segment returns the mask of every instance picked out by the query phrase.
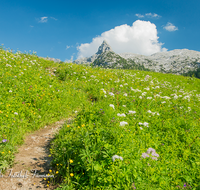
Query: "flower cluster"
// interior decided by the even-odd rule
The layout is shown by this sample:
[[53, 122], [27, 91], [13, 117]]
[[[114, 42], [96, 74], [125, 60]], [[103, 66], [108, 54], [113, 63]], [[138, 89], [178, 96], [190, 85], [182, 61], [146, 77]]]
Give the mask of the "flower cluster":
[[151, 157], [152, 156], [151, 158], [154, 160], [157, 160], [157, 157], [159, 157], [159, 154], [156, 153], [155, 149], [151, 148], [149, 148], [146, 153], [142, 153], [142, 156], [143, 158], [150, 157], [150, 153], [151, 153]]

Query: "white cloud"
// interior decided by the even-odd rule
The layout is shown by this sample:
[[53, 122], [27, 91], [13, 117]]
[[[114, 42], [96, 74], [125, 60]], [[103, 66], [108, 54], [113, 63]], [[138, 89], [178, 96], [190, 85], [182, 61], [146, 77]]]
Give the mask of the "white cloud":
[[137, 16], [139, 18], [149, 17], [152, 18], [157, 18], [161, 17], [161, 16], [155, 13], [151, 14], [153, 13], [146, 13], [145, 15], [139, 14], [135, 14], [135, 16]]
[[41, 17], [39, 21], [39, 22], [43, 23], [47, 22], [48, 18], [49, 17]]
[[30, 25], [31, 28], [35, 26]]
[[71, 47], [69, 46], [67, 44], [66, 49], [69, 49]]
[[59, 20], [53, 17], [50, 17], [52, 19], [57, 20]]
[[171, 23], [169, 22], [165, 25], [167, 26], [162, 27], [165, 29], [167, 29], [165, 30], [172, 32], [170, 31], [174, 31], [178, 30], [178, 27], [177, 27]]
[[137, 16], [139, 18], [143, 18], [145, 16], [140, 14], [135, 14], [135, 16]]
[[150, 13], [146, 13], [145, 16], [154, 18], [158, 18], [161, 17], [161, 16], [155, 13], [154, 14]]
[[118, 26], [115, 27], [115, 28], [108, 31], [103, 32], [100, 36], [93, 38], [91, 43], [86, 43], [82, 44], [79, 46], [77, 46], [78, 54], [78, 58], [84, 57], [88, 57], [92, 55], [97, 52], [98, 48], [105, 39], [111, 47], [114, 52], [117, 53], [122, 53], [126, 52], [129, 53], [136, 53], [144, 55], [150, 55], [157, 52], [166, 51], [166, 48], [162, 48], [162, 43], [158, 42], [158, 39], [156, 25], [152, 23], [149, 21], [145, 21], [137, 20], [130, 26], [126, 24]]

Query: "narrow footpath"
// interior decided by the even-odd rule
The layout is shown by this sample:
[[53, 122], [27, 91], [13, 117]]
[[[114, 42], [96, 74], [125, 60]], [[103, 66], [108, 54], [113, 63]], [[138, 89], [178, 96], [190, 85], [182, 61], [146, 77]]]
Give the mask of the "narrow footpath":
[[[8, 169], [5, 174], [0, 174], [0, 189], [3, 190], [51, 190], [57, 188], [58, 186], [47, 185], [49, 180], [43, 176], [47, 175], [52, 168], [50, 167], [50, 163], [52, 159], [49, 155], [49, 148], [50, 142], [54, 137], [56, 132], [62, 127], [65, 122], [70, 123], [72, 119], [68, 118], [70, 119], [64, 120], [64, 119], [53, 124], [45, 127], [26, 136], [24, 144], [18, 148], [18, 152], [16, 155], [13, 168]], [[49, 176], [52, 177], [54, 176]]]

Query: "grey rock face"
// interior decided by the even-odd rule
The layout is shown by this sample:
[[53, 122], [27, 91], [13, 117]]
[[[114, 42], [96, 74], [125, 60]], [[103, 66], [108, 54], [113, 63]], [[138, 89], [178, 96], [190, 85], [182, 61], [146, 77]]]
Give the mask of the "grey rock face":
[[196, 71], [199, 67], [200, 69], [200, 52], [186, 49], [178, 49], [166, 52], [162, 52], [156, 53], [150, 56], [141, 55], [132, 53], [124, 53], [116, 54], [116, 53], [112, 51], [112, 49], [105, 40], [104, 40], [102, 44], [99, 47], [97, 53], [92, 56], [88, 58], [82, 58], [74, 61], [74, 63], [81, 64], [88, 64], [92, 63], [97, 66], [100, 66], [112, 68], [133, 68], [131, 69], [138, 68], [136, 67], [141, 68], [148, 69], [152, 71], [166, 73], [171, 73], [179, 75], [191, 71]]
[[99, 55], [103, 54], [102, 53], [111, 51], [113, 52], [110, 46], [106, 41], [105, 39], [103, 42], [99, 47], [97, 53], [96, 53], [90, 57], [85, 58], [81, 58], [74, 61], [74, 63], [79, 64], [89, 64], [95, 61]]
[[106, 41], [105, 39], [102, 44], [101, 43], [101, 47], [100, 45], [96, 54], [100, 55], [101, 54], [108, 51], [112, 51], [111, 47], [110, 46]]

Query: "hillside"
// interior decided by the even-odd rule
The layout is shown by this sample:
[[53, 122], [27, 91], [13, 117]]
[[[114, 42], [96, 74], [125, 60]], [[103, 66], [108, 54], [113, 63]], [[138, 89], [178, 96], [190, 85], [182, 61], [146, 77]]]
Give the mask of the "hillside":
[[[51, 184], [58, 183], [61, 189], [133, 189], [150, 190], [165, 189], [200, 189], [200, 148], [200, 80], [196, 78], [146, 71], [115, 69], [106, 69], [101, 67], [93, 68], [89, 66], [69, 63], [58, 63], [40, 58], [35, 55], [30, 55], [18, 53], [14, 54], [0, 48], [0, 92], [0, 142], [0, 168], [3, 172], [14, 163], [14, 156], [17, 151], [17, 147], [23, 143], [25, 138], [30, 132], [38, 130], [46, 125], [75, 114], [73, 122], [69, 124], [64, 124], [51, 143], [49, 151], [53, 160], [51, 164], [52, 170], [48, 172], [54, 175], [54, 179], [47, 179]], [[107, 56], [122, 62], [127, 59], [119, 57], [110, 51], [105, 50], [98, 55], [97, 59], [107, 61]]]

